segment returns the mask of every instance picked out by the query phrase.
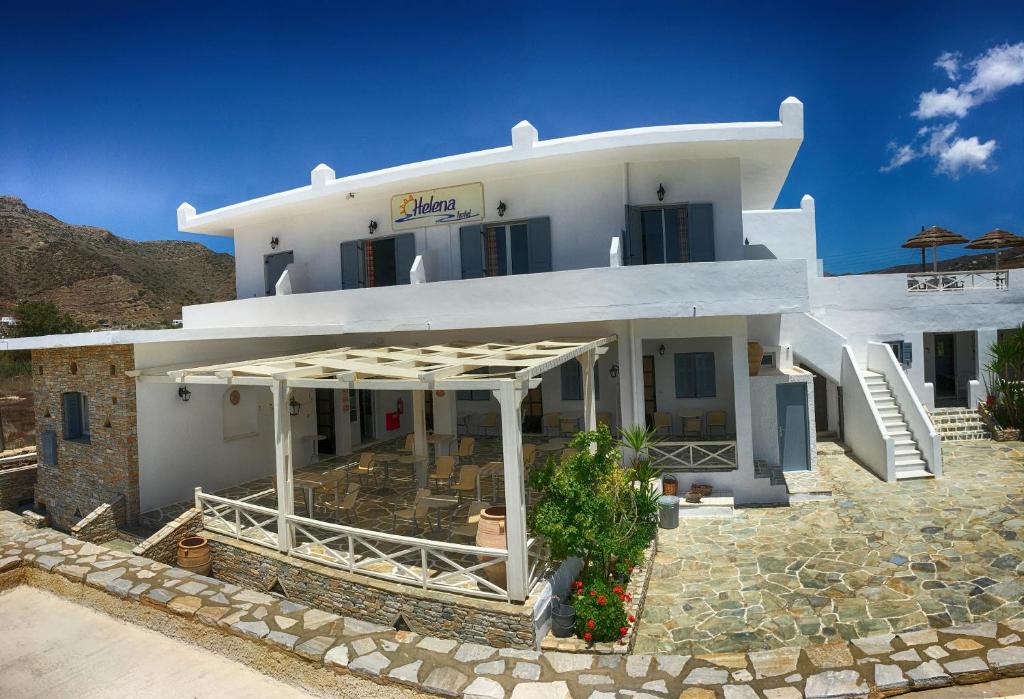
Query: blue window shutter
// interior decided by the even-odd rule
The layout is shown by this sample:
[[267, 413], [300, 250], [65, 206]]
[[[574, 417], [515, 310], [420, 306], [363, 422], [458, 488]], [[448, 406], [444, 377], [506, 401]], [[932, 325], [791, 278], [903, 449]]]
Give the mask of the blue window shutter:
[[410, 284], [410, 270], [416, 255], [416, 250], [415, 235], [411, 233], [400, 235], [395, 238], [396, 272], [396, 284]]
[[485, 276], [484, 248], [482, 238], [483, 234], [482, 225], [468, 225], [459, 228], [460, 240], [461, 274], [463, 279], [480, 278]]
[[675, 382], [676, 398], [690, 398], [695, 397], [695, 383], [693, 355], [688, 353], [676, 353], [674, 357]]
[[364, 245], [362, 240], [345, 242], [341, 244], [341, 261], [342, 289], [360, 288], [365, 287], [365, 276]]
[[81, 437], [81, 406], [79, 394], [74, 392], [63, 393], [63, 412], [64, 434], [64, 439], [77, 439]]
[[581, 366], [577, 360], [571, 360], [560, 365], [561, 391], [561, 396], [562, 400], [582, 400], [582, 385]]
[[57, 464], [57, 454], [56, 433], [52, 430], [47, 430], [42, 432], [41, 437], [41, 459], [43, 465], [53, 466]]
[[664, 210], [665, 258], [665, 263], [677, 263], [681, 262], [681, 249], [679, 235], [679, 209], [675, 208], [668, 208]]
[[593, 378], [594, 392], [594, 396], [595, 400], [600, 400], [600, 382], [599, 378], [600, 374], [599, 367], [599, 360], [595, 360], [593, 369], [594, 373]]
[[697, 396], [701, 398], [716, 397], [716, 384], [715, 357], [713, 353], [709, 352], [694, 353]]
[[901, 359], [903, 364], [909, 366], [912, 364], [912, 343], [905, 341], [902, 344], [902, 357]]
[[688, 204], [689, 256], [689, 261], [694, 262], [715, 261], [715, 248], [713, 214], [712, 203]]
[[626, 225], [624, 245], [624, 260], [626, 265], [639, 265], [644, 263], [643, 252], [642, 219], [639, 207], [626, 206]]
[[550, 219], [546, 217], [528, 219], [529, 273], [548, 272], [552, 271], [552, 258], [550, 224]]

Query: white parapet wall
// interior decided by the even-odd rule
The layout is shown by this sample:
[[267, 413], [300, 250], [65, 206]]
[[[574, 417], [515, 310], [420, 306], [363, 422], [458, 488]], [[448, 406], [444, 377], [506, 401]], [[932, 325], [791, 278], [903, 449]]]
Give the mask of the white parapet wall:
[[849, 346], [843, 346], [842, 351], [842, 374], [844, 429], [844, 440], [858, 459], [871, 471], [881, 479], [887, 482], [896, 481], [894, 441], [886, 435], [881, 417], [870, 398], [870, 393], [860, 369]]

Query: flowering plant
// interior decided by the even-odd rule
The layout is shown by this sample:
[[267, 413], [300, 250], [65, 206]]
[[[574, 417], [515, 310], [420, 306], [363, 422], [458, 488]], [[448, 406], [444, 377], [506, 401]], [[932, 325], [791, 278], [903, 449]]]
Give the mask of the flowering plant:
[[571, 601], [576, 613], [577, 636], [588, 642], [612, 642], [626, 636], [635, 619], [627, 615], [625, 604], [629, 597], [621, 586], [602, 581], [593, 582], [585, 585], [582, 580], [573, 583], [574, 595]]

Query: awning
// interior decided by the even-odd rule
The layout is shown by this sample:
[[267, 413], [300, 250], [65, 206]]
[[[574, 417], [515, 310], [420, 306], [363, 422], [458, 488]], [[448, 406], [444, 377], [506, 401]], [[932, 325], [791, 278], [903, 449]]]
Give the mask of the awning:
[[127, 374], [139, 380], [202, 384], [272, 385], [279, 380], [294, 388], [354, 388], [372, 390], [493, 390], [510, 381], [526, 385], [547, 371], [588, 352], [605, 353], [604, 347], [615, 340], [614, 336], [590, 339], [555, 339], [522, 344], [457, 342], [419, 347], [414, 346], [344, 347], [301, 354], [192, 367], [159, 367], [131, 371]]

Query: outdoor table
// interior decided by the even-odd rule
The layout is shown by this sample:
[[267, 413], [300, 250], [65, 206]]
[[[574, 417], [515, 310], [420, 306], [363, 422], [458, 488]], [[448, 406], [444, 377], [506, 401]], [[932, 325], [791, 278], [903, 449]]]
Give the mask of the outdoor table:
[[296, 472], [293, 477], [293, 485], [303, 488], [308, 517], [313, 517], [314, 491], [318, 488], [332, 486], [337, 489], [338, 483], [348, 475], [344, 468], [335, 468], [326, 471], [320, 468]]
[[398, 458], [398, 462], [404, 464], [411, 464], [413, 467], [414, 478], [417, 488], [427, 488], [429, 458], [425, 457], [419, 457], [412, 454], [410, 455], [403, 455]]
[[436, 510], [436, 526], [435, 533], [440, 533], [442, 529], [441, 520], [442, 514], [442, 510], [454, 510], [458, 505], [458, 498], [454, 496], [436, 495], [431, 495], [422, 499], [421, 503], [429, 509]]
[[564, 448], [568, 443], [568, 441], [564, 439], [556, 439], [538, 445], [537, 450], [546, 452], [559, 451]]
[[391, 462], [399, 461], [402, 455], [396, 453], [383, 452], [379, 453], [375, 453], [375, 462], [383, 463], [384, 469], [384, 481], [382, 486], [373, 492], [382, 495], [391, 495], [397, 493], [394, 489], [389, 487], [389, 467]]
[[435, 457], [452, 454], [452, 446], [456, 439], [455, 435], [442, 433], [430, 433], [427, 438], [427, 442], [434, 445]]

